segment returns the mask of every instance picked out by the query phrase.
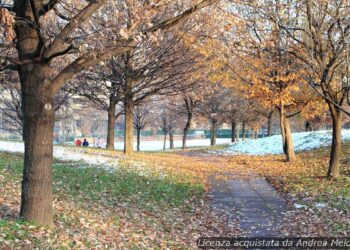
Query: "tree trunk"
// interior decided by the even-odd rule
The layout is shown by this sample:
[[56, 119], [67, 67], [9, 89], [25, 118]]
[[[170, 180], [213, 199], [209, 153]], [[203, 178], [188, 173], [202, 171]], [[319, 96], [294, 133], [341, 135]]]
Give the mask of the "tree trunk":
[[267, 128], [268, 130], [268, 135], [269, 137], [272, 136], [272, 118], [273, 112], [271, 112], [268, 117], [268, 124]]
[[287, 117], [283, 106], [280, 110], [280, 122], [282, 138], [282, 142], [284, 154], [286, 155], [287, 159], [288, 162], [292, 162], [296, 160], [293, 143], [291, 130], [289, 118]]
[[166, 150], [166, 145], [167, 133], [168, 132], [164, 131], [164, 137], [163, 146], [163, 150]]
[[242, 123], [242, 141], [245, 141], [246, 137], [245, 123]]
[[169, 132], [169, 137], [170, 145], [170, 149], [174, 149], [174, 135], [172, 130], [170, 131]]
[[287, 161], [291, 162], [296, 160], [293, 143], [291, 129], [290, 122], [288, 118], [286, 118], [285, 121], [285, 126], [286, 142], [285, 140], [286, 145], [285, 148], [286, 146], [287, 157]]
[[190, 128], [192, 117], [192, 113], [188, 113], [187, 117], [187, 121], [185, 126], [183, 134], [183, 138], [182, 149], [184, 149], [188, 146], [186, 145], [187, 143], [187, 137], [188, 131]]
[[132, 154], [133, 152], [133, 122], [134, 116], [133, 112], [134, 106], [132, 90], [132, 81], [131, 79], [127, 79], [127, 89], [125, 97], [125, 103], [124, 107], [125, 111], [125, 122], [124, 143], [124, 153], [127, 154]]
[[115, 128], [116, 118], [115, 113], [116, 107], [114, 103], [111, 103], [109, 108], [108, 111], [108, 124], [107, 139], [107, 143], [106, 148], [109, 149], [114, 149], [115, 133]]
[[238, 127], [237, 126], [236, 135], [236, 141], [238, 142], [240, 138], [240, 132]]
[[312, 127], [310, 123], [311, 122], [306, 121], [305, 124], [305, 131], [307, 132], [312, 131]]
[[340, 110], [336, 108], [333, 104], [328, 104], [329, 106], [330, 111], [332, 119], [332, 141], [330, 158], [328, 171], [327, 176], [331, 178], [335, 178], [339, 177], [340, 153], [341, 155], [341, 140], [342, 118], [342, 114]]
[[232, 121], [231, 124], [231, 132], [232, 130], [231, 137], [231, 142], [235, 142], [236, 138], [236, 135], [237, 125], [235, 121]]
[[211, 141], [210, 139], [211, 146], [212, 146], [216, 145], [217, 131], [216, 132], [217, 128], [217, 123], [216, 121], [212, 121], [211, 128]]
[[20, 216], [29, 221], [44, 225], [53, 225], [52, 188], [52, 171], [53, 149], [54, 107], [53, 97], [54, 95], [50, 89], [50, 81], [46, 80], [50, 74], [50, 69], [48, 65], [39, 64], [37, 65], [27, 64], [19, 70], [21, 80], [22, 92], [22, 106], [24, 119], [23, 130], [23, 134], [25, 147], [21, 202]]
[[141, 133], [141, 129], [137, 128], [137, 151], [140, 151], [140, 141]]

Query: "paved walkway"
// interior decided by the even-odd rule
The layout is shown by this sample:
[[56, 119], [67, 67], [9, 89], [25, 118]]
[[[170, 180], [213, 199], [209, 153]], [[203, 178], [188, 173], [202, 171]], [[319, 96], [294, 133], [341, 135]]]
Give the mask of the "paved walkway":
[[[215, 210], [226, 215], [227, 219], [225, 223], [235, 225], [239, 224], [242, 232], [240, 236], [255, 237], [259, 237], [280, 236], [277, 231], [278, 226], [283, 224], [284, 214], [288, 209], [286, 200], [262, 177], [251, 173], [247, 174], [233, 173], [227, 173], [225, 178], [216, 178], [213, 176], [208, 179], [211, 185], [211, 207]], [[204, 151], [194, 151], [180, 152], [179, 154], [188, 156], [218, 164], [222, 167], [225, 161], [222, 162], [222, 156], [217, 156]]]
[[276, 229], [278, 225], [282, 222], [285, 210], [287, 212], [287, 206], [286, 202], [264, 178], [258, 176], [252, 175], [248, 177], [246, 175], [242, 178], [236, 175], [228, 174], [226, 180], [221, 180], [213, 177], [209, 180], [212, 187], [211, 193], [212, 199], [212, 208], [215, 209], [226, 212], [228, 221], [227, 223], [238, 221], [243, 234], [242, 236], [258, 237], [263, 236], [277, 236]]

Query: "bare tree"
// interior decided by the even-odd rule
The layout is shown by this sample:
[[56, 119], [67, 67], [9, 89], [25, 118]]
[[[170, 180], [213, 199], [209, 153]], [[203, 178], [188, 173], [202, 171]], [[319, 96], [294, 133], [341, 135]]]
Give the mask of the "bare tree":
[[212, 86], [208, 87], [206, 91], [203, 96], [203, 101], [200, 105], [198, 109], [200, 114], [208, 119], [210, 124], [210, 145], [216, 145], [217, 133], [217, 129], [220, 123], [225, 120], [226, 108], [226, 104], [227, 106], [229, 100], [228, 95], [229, 97], [229, 91], [218, 84], [212, 84]]
[[68, 92], [82, 97], [95, 108], [99, 110], [106, 111], [108, 115], [107, 144], [107, 149], [114, 149], [115, 127], [116, 120], [123, 114], [123, 108], [122, 104], [123, 96], [122, 75], [116, 72], [116, 66], [117, 61], [114, 57], [101, 65], [97, 65], [94, 70], [86, 71], [78, 76], [75, 80], [73, 84], [67, 85], [64, 89]]
[[137, 133], [137, 151], [140, 151], [141, 137], [141, 131], [147, 127], [149, 125], [150, 125], [154, 117], [152, 115], [152, 111], [150, 105], [142, 105], [144, 106], [139, 105], [135, 107], [134, 112], [134, 128], [136, 129]]

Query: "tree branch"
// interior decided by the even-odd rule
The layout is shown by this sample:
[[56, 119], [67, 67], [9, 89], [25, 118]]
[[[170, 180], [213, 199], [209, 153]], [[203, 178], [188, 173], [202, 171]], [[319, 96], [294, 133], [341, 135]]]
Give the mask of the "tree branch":
[[[70, 79], [75, 75], [80, 72], [94, 65], [111, 57], [112, 56], [116, 56], [127, 52], [133, 49], [139, 43], [133, 39], [129, 39], [126, 44], [106, 49], [105, 53], [98, 54], [98, 52], [90, 52], [81, 56], [63, 70], [53, 79], [52, 85], [52, 89], [55, 93], [64, 85], [66, 81]], [[196, 5], [192, 7], [175, 17], [161, 22], [157, 25], [150, 29], [144, 31], [143, 33], [145, 34], [164, 29], [174, 26], [182, 20], [190, 15], [196, 11], [208, 6], [217, 1], [218, 0], [204, 0]], [[76, 27], [84, 20], [101, 6], [106, 0], [102, 0], [97, 3], [91, 3], [82, 11], [75, 17], [72, 20], [62, 31], [60, 35], [68, 34]], [[54, 52], [58, 48], [64, 44], [63, 40], [58, 39], [59, 37], [55, 39], [46, 53], [46, 57]]]
[[46, 4], [41, 7], [41, 9], [39, 9], [38, 14], [40, 16], [44, 15], [55, 7], [55, 5], [60, 1], [58, 0], [52, 0], [50, 1]]
[[73, 18], [72, 19], [61, 31], [56, 37], [45, 51], [44, 50], [43, 57], [44, 59], [51, 58], [53, 54], [60, 54], [60, 52], [66, 50], [67, 45], [66, 42], [68, 38], [69, 35], [78, 27], [83, 23], [94, 13], [103, 5], [106, 3], [106, 0], [97, 0], [91, 2]]

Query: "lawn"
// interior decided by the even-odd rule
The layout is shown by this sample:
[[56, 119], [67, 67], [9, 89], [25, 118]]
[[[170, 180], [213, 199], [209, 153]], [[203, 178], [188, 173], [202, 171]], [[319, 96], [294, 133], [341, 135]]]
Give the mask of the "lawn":
[[[18, 212], [20, 193], [20, 182], [22, 167], [22, 154], [0, 153], [0, 246], [7, 246], [21, 248], [37, 247], [41, 249], [98, 248], [106, 248], [145, 249], [150, 247], [157, 248], [185, 248], [194, 244], [201, 230], [205, 230], [203, 222], [209, 220], [204, 203], [205, 185], [198, 182], [190, 181], [194, 178], [182, 171], [175, 174], [161, 174], [160, 168], [153, 168], [150, 163], [141, 164], [143, 168], [135, 168], [136, 162], [130, 159], [123, 161], [119, 168], [111, 170], [75, 162], [67, 162], [55, 161], [53, 169], [54, 191], [55, 228], [45, 228], [18, 220]], [[145, 174], [144, 169], [148, 170]]]
[[53, 168], [55, 224], [55, 228], [47, 228], [25, 222], [18, 218], [18, 213], [20, 198], [20, 182], [22, 170], [22, 154], [0, 152], [0, 247], [7, 246], [20, 249], [27, 248], [52, 249], [167, 249], [194, 249], [196, 239], [200, 236], [239, 235], [239, 225], [235, 224], [228, 228], [222, 215], [210, 210], [210, 202], [208, 176], [216, 175], [220, 178], [225, 178], [227, 172], [239, 173], [240, 178], [245, 178], [244, 174], [254, 173], [263, 176], [289, 201], [290, 209], [286, 212], [285, 221], [281, 224], [280, 233], [284, 235], [305, 236], [350, 235], [350, 142], [346, 142], [343, 148], [341, 171], [342, 177], [336, 180], [325, 179], [329, 152], [327, 148], [298, 153], [296, 163], [286, 163], [283, 156], [278, 155], [262, 156], [217, 156], [206, 153], [207, 149], [180, 151], [159, 153], [136, 153], [131, 157], [125, 157], [119, 152], [106, 150], [70, 148], [73, 153], [78, 150], [91, 156], [97, 155], [118, 162], [112, 166], [94, 165], [81, 162], [55, 160]]

